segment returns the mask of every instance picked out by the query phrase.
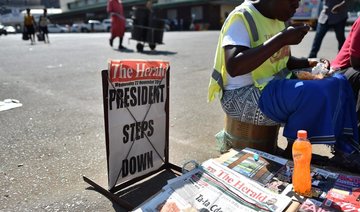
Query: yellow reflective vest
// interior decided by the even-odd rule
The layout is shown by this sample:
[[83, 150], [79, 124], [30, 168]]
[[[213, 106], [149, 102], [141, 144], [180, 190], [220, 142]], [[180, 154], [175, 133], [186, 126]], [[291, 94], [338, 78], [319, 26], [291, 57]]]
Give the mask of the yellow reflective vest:
[[[234, 22], [236, 20], [240, 20], [244, 23], [249, 35], [251, 48], [257, 47], [281, 31], [285, 29], [285, 23], [281, 21], [264, 17], [262, 14], [245, 4], [241, 4], [231, 12], [222, 27], [218, 41], [217, 49], [216, 51], [213, 70], [208, 89], [208, 101], [214, 100], [216, 96], [222, 97], [222, 91], [227, 83], [227, 78], [226, 80], [227, 72], [225, 62], [224, 48], [222, 46], [222, 41], [225, 33]], [[257, 68], [251, 72], [253, 81], [255, 86], [262, 90], [275, 74], [286, 68], [287, 63], [290, 55], [290, 50], [289, 46], [285, 46], [273, 55]]]

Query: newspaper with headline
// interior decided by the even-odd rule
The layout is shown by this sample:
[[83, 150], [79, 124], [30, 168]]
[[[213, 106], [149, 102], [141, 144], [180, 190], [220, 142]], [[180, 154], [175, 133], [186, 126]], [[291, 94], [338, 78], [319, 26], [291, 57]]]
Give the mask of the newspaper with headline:
[[280, 194], [276, 194], [250, 179], [222, 165], [216, 161], [211, 159], [204, 162], [201, 167], [195, 169], [174, 179], [170, 180], [160, 193], [134, 211], [214, 211], [218, 212], [231, 211], [283, 211], [291, 202], [290, 198]]

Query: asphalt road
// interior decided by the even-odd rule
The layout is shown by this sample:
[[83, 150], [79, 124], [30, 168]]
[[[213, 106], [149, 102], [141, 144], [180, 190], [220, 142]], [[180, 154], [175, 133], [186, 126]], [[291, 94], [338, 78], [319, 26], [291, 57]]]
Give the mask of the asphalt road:
[[[128, 51], [120, 52], [110, 47], [108, 43], [109, 33], [83, 34], [50, 34], [50, 44], [38, 43], [32, 46], [29, 42], [21, 41], [21, 34], [0, 36], [0, 100], [11, 98], [20, 100], [22, 107], [0, 112], [0, 211], [114, 211], [120, 209], [102, 195], [90, 189], [82, 179], [82, 175], [86, 175], [107, 189], [107, 178], [101, 80], [100, 70], [107, 69], [107, 59], [160, 59], [170, 61], [171, 66], [170, 95], [170, 162], [180, 165], [190, 160], [202, 161], [219, 155], [215, 146], [214, 135], [223, 128], [224, 115], [218, 102], [208, 104], [206, 100], [209, 77], [212, 70], [214, 53], [218, 35], [218, 31], [205, 31], [201, 32], [166, 32], [164, 36], [164, 45], [157, 46], [154, 53], [146, 46], [144, 53], [137, 53], [135, 49], [136, 41], [128, 39], [130, 35], [126, 33], [124, 45], [128, 47]], [[337, 51], [337, 43], [333, 32], [329, 32], [324, 40], [319, 57], [333, 59]], [[307, 56], [315, 33], [311, 31], [300, 45], [291, 47], [294, 56]], [[329, 155], [329, 148], [322, 146], [315, 147], [314, 151], [324, 155]], [[279, 145], [283, 147], [286, 143], [280, 132]], [[113, 43], [117, 46], [118, 39]]]

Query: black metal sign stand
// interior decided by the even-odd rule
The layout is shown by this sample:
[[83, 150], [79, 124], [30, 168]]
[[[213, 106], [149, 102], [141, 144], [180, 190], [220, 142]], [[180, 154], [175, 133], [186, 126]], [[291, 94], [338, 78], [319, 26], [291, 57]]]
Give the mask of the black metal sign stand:
[[[116, 186], [108, 190], [102, 187], [96, 183], [85, 176], [83, 176], [83, 180], [90, 185], [97, 191], [105, 196], [112, 201], [116, 203], [120, 206], [129, 211], [134, 209], [136, 206], [133, 205], [115, 194], [117, 192], [139, 182], [156, 174], [165, 170], [167, 171], [174, 172], [174, 170], [177, 175], [181, 175], [182, 168], [176, 165], [169, 162], [169, 98], [169, 80], [169, 75], [170, 73], [168, 69], [166, 76], [166, 100], [165, 104], [166, 120], [165, 150], [165, 159], [163, 165], [159, 169], [146, 174], [139, 177], [134, 178]], [[104, 114], [105, 128], [106, 150], [107, 157], [108, 171], [109, 169], [109, 141], [108, 106], [108, 88], [112, 85], [108, 77], [108, 70], [103, 70], [102, 73], [103, 97]], [[147, 141], [151, 142], [150, 140]]]

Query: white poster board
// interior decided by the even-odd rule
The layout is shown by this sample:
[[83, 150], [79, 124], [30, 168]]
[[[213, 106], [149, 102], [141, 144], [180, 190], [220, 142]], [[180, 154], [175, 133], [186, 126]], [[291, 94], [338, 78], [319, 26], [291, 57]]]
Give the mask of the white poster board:
[[144, 60], [110, 60], [108, 70], [103, 71], [103, 87], [106, 141], [108, 166], [108, 183], [109, 189], [113, 188], [117, 185], [157, 170], [164, 165], [167, 156], [168, 140], [168, 110], [166, 110], [168, 98], [168, 76], [170, 67], [168, 62], [155, 60], [150, 61]]

